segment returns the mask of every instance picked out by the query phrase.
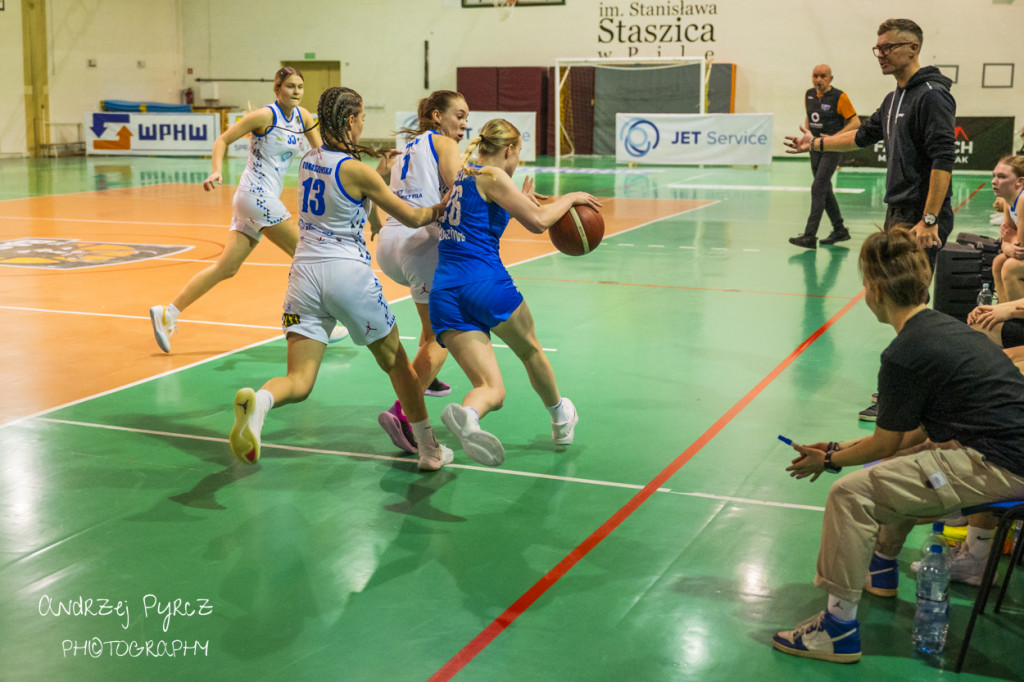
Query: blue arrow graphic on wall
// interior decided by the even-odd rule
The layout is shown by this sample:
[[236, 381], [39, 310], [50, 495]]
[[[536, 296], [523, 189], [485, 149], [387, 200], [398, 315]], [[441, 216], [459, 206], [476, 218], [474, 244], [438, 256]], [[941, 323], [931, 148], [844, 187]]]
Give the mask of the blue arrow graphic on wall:
[[93, 113], [93, 124], [90, 129], [97, 137], [101, 137], [105, 129], [107, 123], [130, 123], [130, 115], [123, 113]]

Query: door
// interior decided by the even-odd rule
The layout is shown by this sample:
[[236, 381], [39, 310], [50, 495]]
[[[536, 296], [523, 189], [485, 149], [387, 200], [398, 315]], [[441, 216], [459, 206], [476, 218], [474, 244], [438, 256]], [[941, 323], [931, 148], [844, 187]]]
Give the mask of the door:
[[303, 74], [304, 84], [304, 94], [300, 105], [315, 115], [318, 101], [323, 91], [330, 87], [341, 86], [340, 73], [340, 61], [283, 61], [281, 66], [289, 66], [297, 69]]

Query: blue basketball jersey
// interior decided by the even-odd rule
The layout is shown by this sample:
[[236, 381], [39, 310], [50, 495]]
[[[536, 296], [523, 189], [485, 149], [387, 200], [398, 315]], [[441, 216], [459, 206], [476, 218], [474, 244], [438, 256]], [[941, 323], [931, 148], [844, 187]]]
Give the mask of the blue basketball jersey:
[[497, 204], [485, 201], [478, 191], [475, 177], [460, 171], [455, 183], [441, 223], [440, 241], [438, 247], [439, 258], [433, 281], [433, 290], [459, 286], [468, 282], [509, 277], [499, 255], [499, 241], [510, 219], [509, 213]]

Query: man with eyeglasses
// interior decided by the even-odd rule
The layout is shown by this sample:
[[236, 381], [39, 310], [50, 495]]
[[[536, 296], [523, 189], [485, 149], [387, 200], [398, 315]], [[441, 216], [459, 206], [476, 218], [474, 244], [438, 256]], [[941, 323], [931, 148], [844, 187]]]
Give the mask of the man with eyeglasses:
[[[952, 81], [933, 66], [920, 66], [919, 56], [923, 40], [922, 30], [914, 21], [907, 19], [888, 19], [878, 27], [876, 45], [872, 48], [883, 74], [894, 76], [897, 85], [871, 117], [861, 121], [859, 129], [844, 131], [832, 136], [813, 137], [803, 126], [804, 137], [785, 137], [789, 154], [807, 151], [848, 151], [884, 140], [887, 158], [885, 230], [899, 224], [913, 225], [912, 232], [927, 254], [933, 273], [939, 250], [952, 232], [954, 217], [951, 201], [951, 176], [955, 160], [955, 101], [949, 91]], [[877, 401], [859, 413], [860, 421], [875, 422], [878, 414]]]
[[[851, 239], [850, 234], [844, 225], [839, 206], [832, 188], [831, 179], [838, 165], [840, 154], [836, 152], [822, 152], [811, 150], [810, 155], [812, 172], [814, 179], [811, 188], [811, 211], [803, 234], [789, 239], [790, 244], [813, 250], [817, 245], [817, 234], [823, 211], [827, 214], [832, 225], [831, 233], [820, 241], [822, 245], [829, 245]], [[813, 87], [806, 92], [805, 99], [806, 116], [803, 130], [809, 130], [815, 138], [856, 129], [860, 125], [860, 120], [847, 94], [837, 88], [832, 87], [833, 75], [830, 67], [825, 63], [814, 67], [812, 74]]]
[[953, 82], [933, 66], [921, 66], [918, 60], [924, 37], [921, 28], [910, 19], [888, 19], [880, 25], [876, 44], [873, 50], [883, 73], [895, 78], [898, 87], [883, 100], [881, 107], [855, 130], [847, 130], [831, 136], [814, 137], [803, 126], [804, 137], [787, 137], [785, 141], [789, 154], [807, 151], [849, 151], [885, 140], [887, 158], [886, 205], [885, 229], [900, 223], [913, 225], [913, 232], [919, 243], [926, 249], [933, 269], [938, 252], [953, 229], [953, 212], [951, 204], [951, 176], [955, 159], [955, 102], [948, 89]]

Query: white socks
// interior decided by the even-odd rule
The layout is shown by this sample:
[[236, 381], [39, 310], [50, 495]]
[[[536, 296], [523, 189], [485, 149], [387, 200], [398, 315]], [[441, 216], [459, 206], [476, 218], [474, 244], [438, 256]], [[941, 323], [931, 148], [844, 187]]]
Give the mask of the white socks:
[[560, 399], [556, 405], [552, 406], [546, 406], [546, 408], [549, 412], [553, 423], [563, 423], [567, 421], [567, 418], [563, 411], [564, 400]]
[[856, 620], [857, 615], [858, 603], [845, 600], [830, 594], [828, 598], [827, 610], [835, 618], [842, 621], [851, 621]]
[[171, 324], [175, 322], [177, 318], [180, 314], [180, 312], [173, 303], [169, 303], [165, 309], [165, 317], [167, 322]]
[[981, 529], [973, 526], [969, 526], [967, 536], [965, 543], [967, 550], [972, 557], [980, 561], [986, 561], [992, 548], [994, 543], [995, 529]]
[[265, 389], [261, 389], [255, 393], [255, 404], [252, 416], [250, 418], [250, 429], [259, 437], [266, 414], [273, 408], [274, 402], [273, 395]]
[[429, 447], [437, 447], [437, 442], [434, 433], [428, 419], [413, 423], [409, 422], [418, 446], [425, 444]]

